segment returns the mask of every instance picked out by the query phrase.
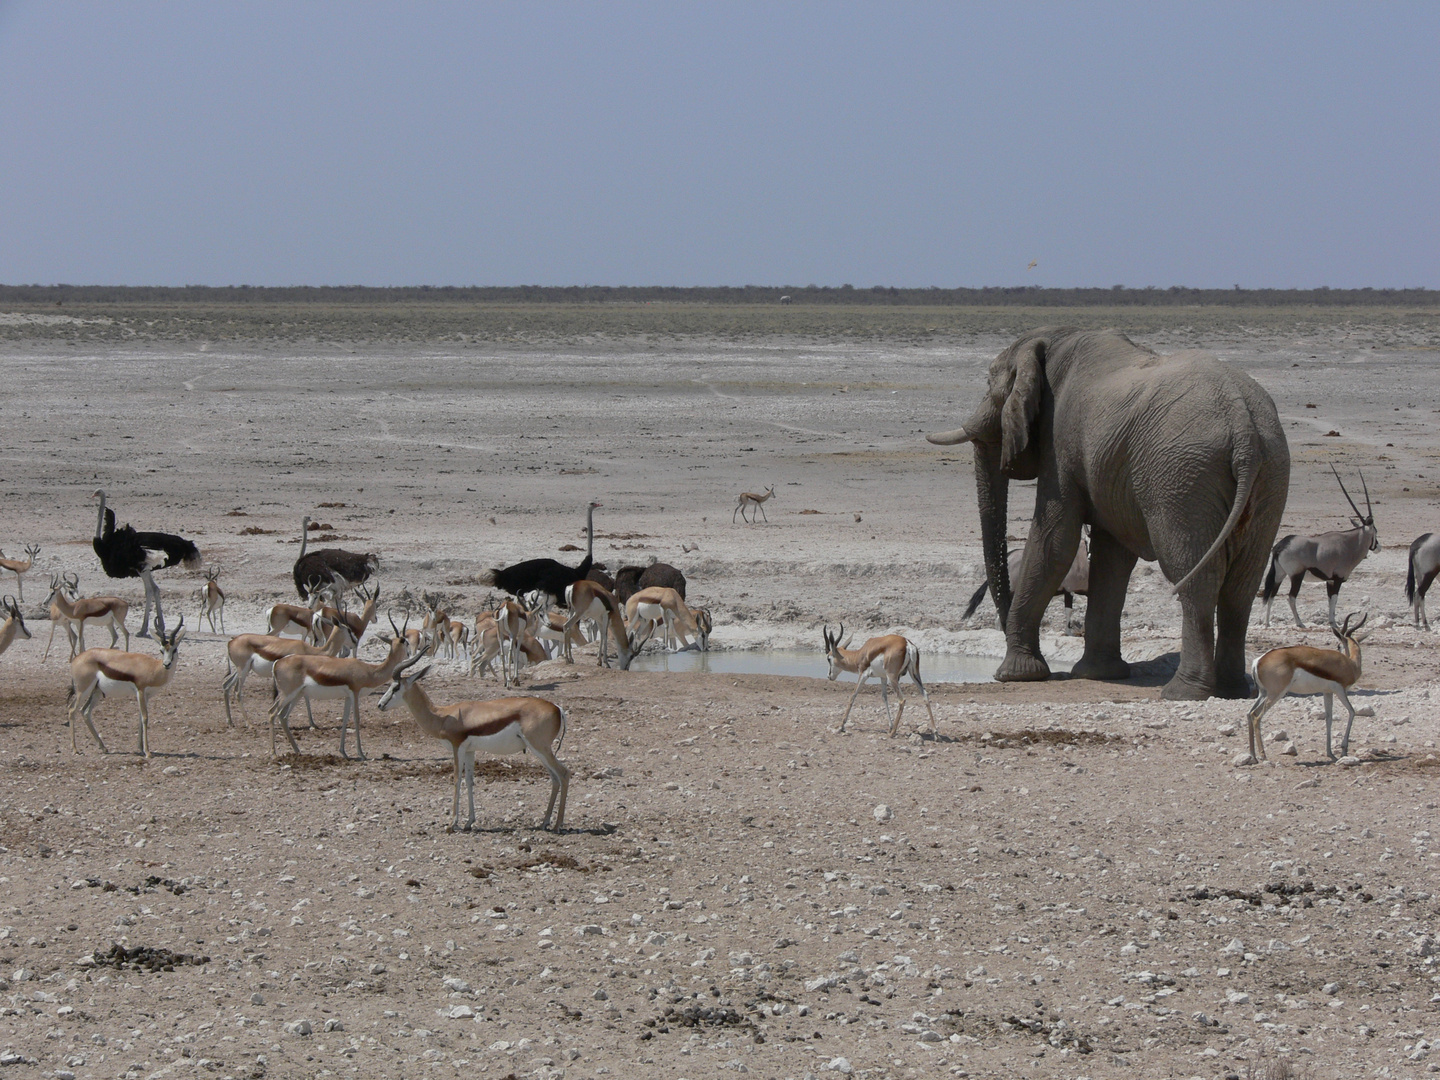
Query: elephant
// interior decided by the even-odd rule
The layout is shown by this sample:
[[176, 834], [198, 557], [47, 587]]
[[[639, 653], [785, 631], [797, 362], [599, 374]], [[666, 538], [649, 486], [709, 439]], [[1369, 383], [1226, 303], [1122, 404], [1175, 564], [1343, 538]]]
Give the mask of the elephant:
[[[1124, 679], [1130, 674], [1120, 650], [1120, 623], [1129, 579], [1137, 558], [1157, 562], [1183, 606], [1182, 652], [1178, 670], [1162, 692], [1167, 699], [1240, 698], [1250, 695], [1243, 648], [1250, 610], [1287, 501], [1290, 467], [1289, 448], [1272, 399], [1250, 376], [1214, 357], [1196, 351], [1161, 356], [1113, 330], [1048, 327], [1031, 331], [1003, 350], [989, 368], [987, 395], [961, 429], [926, 436], [938, 446], [972, 442], [986, 575], [1005, 627], [1007, 652], [995, 676], [1000, 681], [1043, 680], [1051, 674], [1039, 648], [1039, 621], [1075, 556], [1083, 525], [1091, 525], [1090, 575], [1083, 655], [1070, 674], [1083, 679]], [[1006, 562], [1007, 484], [1012, 480], [1037, 480], [1035, 512], [1013, 593]]]

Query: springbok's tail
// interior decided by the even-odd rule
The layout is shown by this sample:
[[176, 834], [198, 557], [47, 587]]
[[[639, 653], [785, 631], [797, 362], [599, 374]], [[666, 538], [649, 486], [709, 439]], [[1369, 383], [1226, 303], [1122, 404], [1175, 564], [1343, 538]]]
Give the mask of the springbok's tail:
[[561, 719], [561, 729], [558, 741], [554, 748], [554, 753], [558, 754], [563, 744], [566, 735], [568, 731], [568, 716], [565, 709], [557, 706], [559, 708]]
[[1294, 536], [1287, 536], [1275, 544], [1272, 550], [1272, 558], [1262, 587], [1261, 600], [1267, 603], [1273, 600], [1278, 594], [1282, 577], [1278, 563], [1279, 557], [1292, 540]]
[[989, 588], [988, 578], [972, 596], [967, 607], [962, 616], [962, 621], [969, 618], [974, 614]]
[[1405, 588], [1405, 596], [1408, 603], [1414, 604], [1416, 589], [1416, 557], [1420, 548], [1431, 539], [1433, 534], [1427, 533], [1418, 537], [1412, 543], [1409, 550], [1407, 577]]
[[920, 654], [918, 648], [914, 643], [907, 640], [905, 655], [905, 671], [918, 687], [924, 690], [919, 670]]

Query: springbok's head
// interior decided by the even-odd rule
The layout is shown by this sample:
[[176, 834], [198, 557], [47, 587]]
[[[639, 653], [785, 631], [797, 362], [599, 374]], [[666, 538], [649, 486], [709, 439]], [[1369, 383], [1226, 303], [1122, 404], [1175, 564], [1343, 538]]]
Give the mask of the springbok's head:
[[1350, 653], [1353, 647], [1354, 653], [1358, 655], [1358, 643], [1364, 641], [1370, 634], [1360, 633], [1360, 629], [1368, 619], [1368, 612], [1360, 616], [1359, 620], [1352, 625], [1352, 621], [1357, 613], [1348, 613], [1340, 627], [1331, 626], [1332, 631], [1344, 647], [1346, 652]]
[[828, 625], [822, 628], [826, 656], [828, 664], [828, 671], [827, 678], [834, 682], [842, 671], [839, 649], [842, 647], [840, 643], [844, 635], [843, 622], [833, 636], [828, 629]]
[[25, 546], [24, 550], [32, 566], [41, 549], [39, 544]]
[[173, 631], [167, 635], [163, 630], [159, 632], [158, 642], [161, 649], [161, 658], [163, 666], [168, 669], [172, 667], [177, 655], [178, 646], [184, 635], [183, 624], [184, 620], [183, 615]]
[[14, 623], [16, 634], [20, 637], [28, 639], [32, 636], [25, 624], [23, 616], [14, 598], [8, 595], [3, 598], [3, 609], [9, 620]]
[[211, 566], [204, 571], [204, 577], [207, 583], [214, 584], [217, 582], [222, 570], [219, 566]]
[[1367, 511], [1362, 515], [1353, 499], [1349, 495], [1337, 470], [1332, 464], [1332, 470], [1343, 493], [1354, 511], [1354, 516], [1350, 519], [1354, 528], [1371, 530], [1372, 535], [1369, 550], [1373, 552], [1379, 552], [1381, 548], [1378, 538], [1378, 531], [1375, 527], [1372, 506], [1362, 472], [1358, 470], [1367, 504]]
[[424, 657], [424, 652], [415, 655], [404, 661], [396, 667], [392, 674], [390, 682], [382, 694], [377, 707], [382, 711], [388, 710], [393, 704], [397, 695], [403, 696], [408, 689], [427, 674], [431, 667], [429, 664], [415, 670], [411, 671]]

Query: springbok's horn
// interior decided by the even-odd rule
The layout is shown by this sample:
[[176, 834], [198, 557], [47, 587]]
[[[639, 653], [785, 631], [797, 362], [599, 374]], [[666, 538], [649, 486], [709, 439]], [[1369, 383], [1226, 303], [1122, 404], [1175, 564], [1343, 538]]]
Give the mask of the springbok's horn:
[[966, 431], [963, 426], [949, 431], [926, 435], [927, 442], [938, 445], [953, 445], [965, 443], [973, 440], [973, 436]]
[[1332, 472], [1335, 476], [1347, 500], [1352, 507], [1357, 518], [1363, 518], [1352, 498], [1349, 496], [1348, 491], [1333, 464], [1331, 465]]
[[402, 632], [399, 627], [395, 624], [393, 617], [393, 611], [387, 611], [387, 617], [394, 632], [398, 638], [403, 636]]

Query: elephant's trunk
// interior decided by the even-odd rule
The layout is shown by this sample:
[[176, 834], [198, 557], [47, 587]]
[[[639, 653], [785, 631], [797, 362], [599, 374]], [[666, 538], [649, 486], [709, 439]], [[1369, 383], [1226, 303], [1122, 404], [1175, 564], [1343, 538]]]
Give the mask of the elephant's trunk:
[[1006, 537], [1008, 517], [1008, 479], [1000, 472], [1000, 449], [997, 445], [977, 442], [974, 446], [974, 462], [978, 506], [987, 579], [1003, 625], [1007, 624], [1012, 595], [1007, 562]]

